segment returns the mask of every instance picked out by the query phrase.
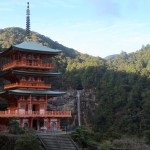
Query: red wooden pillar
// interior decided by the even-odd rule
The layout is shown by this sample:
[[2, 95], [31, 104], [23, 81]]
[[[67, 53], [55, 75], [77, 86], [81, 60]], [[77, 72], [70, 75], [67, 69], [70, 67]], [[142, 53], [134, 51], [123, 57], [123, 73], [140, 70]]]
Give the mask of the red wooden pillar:
[[40, 131], [40, 118], [37, 118], [37, 131]]
[[29, 121], [29, 127], [32, 128], [33, 118], [30, 118]]
[[60, 129], [60, 118], [57, 118], [57, 129]]
[[28, 125], [30, 129], [31, 127], [31, 119], [29, 117], [28, 121]]
[[47, 123], [47, 130], [50, 131], [50, 118], [48, 118]]
[[52, 96], [52, 112], [54, 109], [54, 98]]
[[20, 127], [23, 128], [23, 120], [24, 119], [20, 118]]
[[30, 93], [30, 111], [28, 112], [32, 113], [32, 106], [31, 101], [32, 97]]
[[48, 98], [46, 94], [46, 102], [45, 111], [46, 113], [47, 108]]

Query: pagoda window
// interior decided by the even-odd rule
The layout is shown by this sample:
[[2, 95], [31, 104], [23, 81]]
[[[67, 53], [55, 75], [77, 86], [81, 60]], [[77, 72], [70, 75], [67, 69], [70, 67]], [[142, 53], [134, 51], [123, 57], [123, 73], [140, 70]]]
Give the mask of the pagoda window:
[[40, 77], [36, 80], [39, 82], [42, 82], [41, 78]]
[[5, 61], [7, 65], [10, 61], [8, 60], [10, 59], [7, 59]]
[[31, 98], [36, 101], [38, 99], [34, 96]]
[[45, 108], [45, 104], [40, 104], [40, 109], [44, 109]]
[[11, 59], [9, 57], [6, 61], [6, 63], [10, 63], [11, 61]]
[[35, 57], [36, 56], [32, 55], [32, 59], [35, 59]]
[[36, 60], [40, 60], [40, 56], [38, 55], [36, 55], [35, 58]]
[[21, 58], [20, 54], [17, 54], [16, 57], [17, 60], [20, 60]]
[[20, 100], [25, 100], [25, 98], [26, 97], [22, 96], [21, 95]]
[[30, 77], [29, 80], [30, 81], [35, 81], [35, 78], [34, 77]]
[[29, 77], [28, 81], [32, 81], [32, 77]]
[[25, 104], [23, 103], [19, 103], [19, 107], [20, 109], [24, 109], [25, 108]]
[[26, 59], [26, 55], [22, 55], [24, 56], [21, 58]]
[[35, 61], [33, 62], [34, 66], [37, 66], [39, 64]]
[[29, 101], [30, 100], [30, 96], [26, 98], [28, 99], [27, 100]]
[[28, 55], [28, 59], [32, 59], [32, 55]]
[[35, 78], [34, 77], [30, 77], [29, 80], [30, 81], [35, 81]]
[[39, 97], [41, 98], [38, 100], [43, 101], [45, 100], [44, 97]]
[[22, 76], [21, 81], [26, 81], [26, 79], [27, 78], [23, 77]]
[[19, 59], [18, 55], [15, 55], [15, 60], [18, 60]]

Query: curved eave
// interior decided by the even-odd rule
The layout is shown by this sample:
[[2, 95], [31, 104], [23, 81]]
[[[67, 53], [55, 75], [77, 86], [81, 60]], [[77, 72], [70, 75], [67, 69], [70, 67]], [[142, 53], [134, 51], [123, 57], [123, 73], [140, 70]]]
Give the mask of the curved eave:
[[56, 50], [56, 52], [52, 51], [54, 52], [50, 51], [38, 50], [29, 49], [21, 48], [13, 46], [12, 45], [13, 50], [23, 51], [28, 52], [38, 53], [45, 54], [57, 55], [62, 52], [60, 51], [62, 50]]
[[35, 42], [30, 41], [26, 41], [24, 42], [23, 42], [19, 44], [16, 45], [12, 45], [7, 49], [1, 53], [0, 52], [0, 56], [4, 55], [8, 53], [13, 50], [23, 51], [27, 52], [31, 52], [45, 54], [57, 55], [63, 51], [55, 49], [54, 49], [47, 47]]
[[52, 72], [48, 71], [50, 72], [39, 72], [29, 71], [15, 70], [11, 69], [13, 70], [1, 71], [0, 70], [0, 75], [1, 77], [4, 76], [8, 74], [9, 75], [13, 74], [18, 75], [37, 75], [42, 76], [53, 77], [61, 75], [61, 73], [57, 72], [59, 73]]
[[55, 91], [43, 90], [8, 90], [9, 95], [10, 94], [23, 95], [21, 94], [26, 95], [30, 94], [33, 95], [47, 95], [56, 97], [62, 95], [66, 94], [66, 92], [59, 92]]
[[0, 53], [0, 57], [8, 53], [12, 50], [12, 46], [9, 47], [9, 48]]
[[1, 77], [7, 74], [7, 72], [5, 71], [0, 71], [0, 77]]
[[0, 91], [0, 95], [5, 93], [7, 91]]
[[58, 54], [62, 51], [60, 50], [53, 49], [45, 46], [43, 46], [43, 45], [36, 42], [30, 41], [25, 41], [21, 43], [16, 45], [12, 45], [13, 49], [17, 49], [21, 51], [25, 51], [36, 52], [40, 53], [53, 54]]
[[23, 75], [21, 74], [30, 75], [34, 75], [47, 76], [57, 76], [61, 74], [61, 73], [47, 72], [38, 72], [28, 71], [14, 70], [11, 72], [14, 74], [19, 74]]

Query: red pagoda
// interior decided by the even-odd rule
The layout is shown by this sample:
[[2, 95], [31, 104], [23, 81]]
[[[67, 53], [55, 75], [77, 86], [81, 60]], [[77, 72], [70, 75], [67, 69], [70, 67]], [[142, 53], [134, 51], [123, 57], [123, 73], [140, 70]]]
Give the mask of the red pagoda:
[[[61, 50], [52, 49], [37, 43], [29, 40], [17, 45], [13, 45], [9, 48], [1, 53], [0, 54], [0, 60], [1, 66], [0, 77], [6, 80], [3, 82], [5, 83], [2, 91], [0, 91], [0, 96], [8, 101], [8, 107], [6, 111], [0, 111], [0, 118], [1, 122], [0, 123], [1, 125], [4, 119], [4, 122], [9, 120], [14, 117], [18, 118], [20, 127], [25, 128], [33, 128], [39, 131], [43, 127], [48, 130], [55, 129], [60, 129], [60, 124], [61, 118], [71, 118], [71, 111], [60, 111], [54, 110], [48, 111], [47, 108], [48, 102], [50, 99], [54, 100], [54, 97], [62, 96], [66, 92], [54, 91], [50, 90], [52, 86], [46, 82], [48, 78], [57, 77], [60, 73], [54, 72], [55, 67], [53, 63], [53, 57], [59, 54]], [[30, 35], [29, 29], [30, 25], [29, 24], [30, 19], [29, 16], [29, 4], [28, 2], [27, 13], [27, 34]]]

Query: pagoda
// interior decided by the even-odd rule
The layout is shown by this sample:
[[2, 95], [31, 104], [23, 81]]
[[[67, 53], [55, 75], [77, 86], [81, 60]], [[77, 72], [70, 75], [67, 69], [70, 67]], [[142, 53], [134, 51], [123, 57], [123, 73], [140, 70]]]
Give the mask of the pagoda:
[[[0, 77], [3, 78], [4, 82], [3, 88], [0, 92], [0, 97], [6, 99], [8, 103], [8, 108], [4, 111], [0, 111], [0, 124], [6, 125], [4, 123], [14, 117], [18, 119], [21, 128], [33, 128], [40, 131], [44, 127], [45, 129], [50, 130], [54, 129], [56, 130], [60, 129], [61, 118], [71, 118], [71, 111], [62, 111], [54, 109], [48, 110], [47, 108], [49, 99], [53, 102], [55, 97], [61, 96], [65, 94], [65, 92], [55, 91], [51, 90], [52, 85], [47, 83], [48, 79], [56, 77], [60, 75], [60, 73], [55, 72], [55, 66], [53, 62], [54, 57], [61, 53], [61, 50], [52, 49], [30, 40], [28, 40], [16, 45], [12, 45], [11, 47], [0, 53], [0, 65], [1, 63], [0, 69], [1, 69], [0, 73]], [[30, 17], [29, 4], [28, 2], [27, 11], [27, 25], [26, 23], [27, 38], [31, 37], [30, 36]]]

